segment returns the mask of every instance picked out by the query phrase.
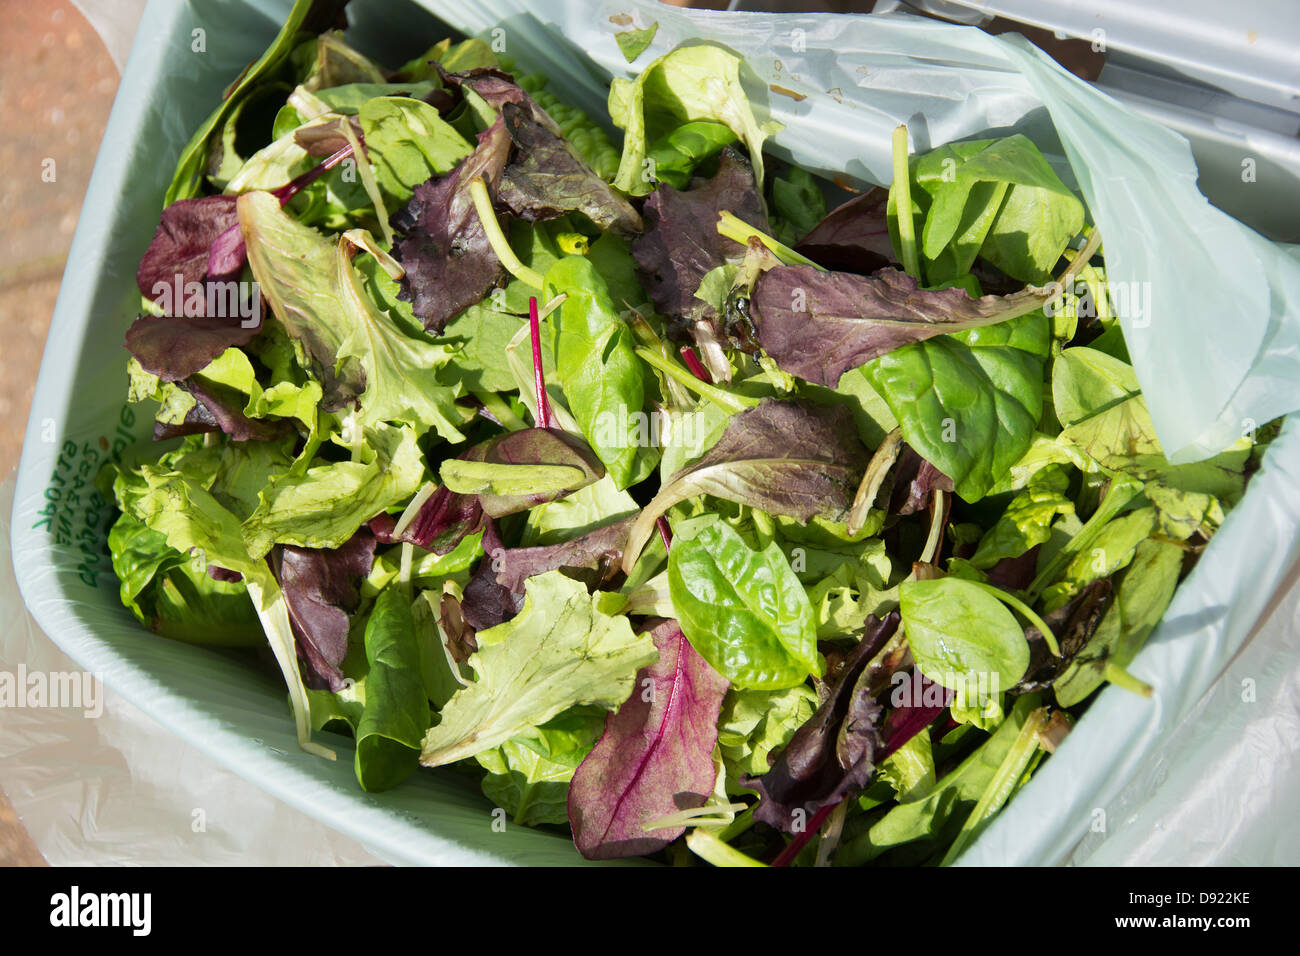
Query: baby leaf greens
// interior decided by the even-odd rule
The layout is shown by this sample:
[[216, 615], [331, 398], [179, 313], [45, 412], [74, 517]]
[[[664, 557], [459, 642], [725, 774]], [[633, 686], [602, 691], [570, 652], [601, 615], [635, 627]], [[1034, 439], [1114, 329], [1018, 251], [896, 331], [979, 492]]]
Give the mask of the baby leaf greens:
[[[1096, 228], [1051, 164], [1024, 135], [949, 145], [909, 157], [907, 128], [893, 131], [893, 180], [826, 211], [834, 189], [797, 165], [767, 162], [761, 147], [776, 128], [746, 96], [740, 58], [715, 44], [682, 44], [610, 88], [607, 117], [586, 115], [478, 38], [433, 43], [406, 64], [381, 64], [349, 46], [337, 2], [299, 0], [269, 51], [240, 76], [180, 157], [154, 237], [138, 266], [141, 315], [126, 331], [128, 401], [151, 408], [154, 447], [115, 454], [98, 482], [120, 510], [107, 539], [124, 606], [162, 637], [240, 652], [270, 647], [304, 751], [332, 759], [319, 734], [351, 735], [358, 785], [377, 795], [416, 773], [475, 778], [486, 798], [523, 826], [568, 827], [584, 857], [748, 865], [951, 863], [1035, 770], [1104, 683], [1150, 696], [1138, 652], [1248, 481], [1273, 424], [1202, 462], [1174, 465], [1164, 457], [1115, 316]], [[616, 13], [605, 57], [644, 59], [655, 25]]]
[[816, 623], [808, 597], [779, 547], [772, 545], [754, 552], [731, 527], [718, 520], [687, 540], [679, 537], [669, 551], [669, 589], [684, 634], [701, 656], [737, 689], [775, 690], [795, 686], [820, 670], [816, 649]]

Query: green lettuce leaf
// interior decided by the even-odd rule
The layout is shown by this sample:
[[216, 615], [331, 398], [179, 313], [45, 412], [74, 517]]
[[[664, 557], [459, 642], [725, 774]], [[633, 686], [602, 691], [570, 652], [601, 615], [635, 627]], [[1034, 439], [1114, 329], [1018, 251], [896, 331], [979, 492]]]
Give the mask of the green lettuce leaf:
[[366, 101], [359, 112], [367, 155], [374, 168], [376, 181], [391, 209], [403, 207], [412, 197], [414, 188], [434, 176], [447, 174], [472, 151], [472, 147], [458, 132], [442, 119], [437, 109], [419, 99], [408, 96], [378, 96]]
[[634, 633], [626, 617], [608, 612], [607, 604], [622, 602], [618, 595], [588, 594], [586, 587], [555, 570], [527, 579], [524, 607], [512, 620], [477, 634], [479, 649], [468, 660], [478, 680], [457, 693], [441, 711], [441, 720], [425, 735], [420, 763], [436, 767], [498, 747], [519, 734], [547, 721], [575, 704], [592, 704], [612, 711], [632, 693], [637, 670], [658, 657], [651, 637]]
[[569, 784], [577, 767], [592, 749], [605, 728], [605, 711], [598, 707], [581, 705], [563, 712], [538, 727], [532, 728], [507, 741], [496, 749], [475, 754], [475, 759], [489, 773], [482, 782], [483, 795], [511, 814], [515, 823], [530, 826], [542, 824], [568, 825], [567, 804]]
[[762, 145], [766, 137], [780, 129], [779, 123], [758, 123], [740, 81], [741, 58], [717, 46], [700, 45], [678, 48], [652, 62], [634, 82], [616, 77], [611, 85], [608, 106], [614, 123], [624, 130], [624, 147], [614, 185], [630, 195], [645, 195], [654, 188], [654, 172], [645, 166], [648, 144], [671, 129], [694, 120], [712, 120], [728, 126], [748, 147], [758, 186], [762, 189], [763, 173]]
[[408, 501], [423, 483], [425, 471], [413, 429], [379, 424], [363, 432], [357, 460], [315, 465], [302, 472], [288, 472], [276, 478], [260, 493], [258, 506], [243, 524], [241, 541], [246, 543], [246, 553], [260, 559], [277, 543], [309, 548], [337, 548], [353, 536], [359, 527], [381, 512]]

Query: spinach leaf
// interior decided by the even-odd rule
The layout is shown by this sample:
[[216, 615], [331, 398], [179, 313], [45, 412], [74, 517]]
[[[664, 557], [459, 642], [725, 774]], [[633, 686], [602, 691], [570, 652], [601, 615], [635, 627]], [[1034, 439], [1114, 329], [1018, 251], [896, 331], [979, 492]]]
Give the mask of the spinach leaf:
[[1049, 320], [1039, 313], [1003, 323], [929, 340], [895, 350], [866, 365], [866, 376], [897, 418], [905, 441], [954, 482], [956, 493], [969, 502], [977, 501], [1018, 462], [1032, 444], [1043, 404], [1043, 363], [1050, 345]]
[[786, 175], [774, 177], [772, 181], [772, 203], [774, 210], [773, 222], [776, 238], [792, 248], [827, 215], [826, 202], [821, 189], [813, 175], [800, 167], [792, 167]]
[[900, 586], [899, 599], [905, 633], [918, 669], [932, 681], [955, 690], [979, 688], [986, 693], [995, 693], [1013, 686], [1022, 678], [1029, 664], [1030, 652], [1022, 627], [1008, 609], [985, 588], [973, 582], [949, 576], [931, 580], [906, 581]]
[[704, 659], [736, 688], [775, 690], [801, 684], [812, 673], [821, 673], [816, 646], [816, 622], [806, 593], [779, 547], [774, 544], [754, 552], [728, 524], [717, 519], [690, 539], [677, 538], [669, 552], [669, 590], [683, 633]]
[[366, 658], [369, 665], [365, 680], [365, 705], [356, 728], [355, 773], [362, 788], [368, 792], [387, 790], [397, 785], [416, 769], [422, 740], [429, 725], [429, 705], [421, 675], [420, 656], [409, 597], [401, 587], [389, 587], [380, 592], [366, 626], [364, 638]]
[[618, 488], [626, 488], [635, 474], [636, 460], [640, 449], [639, 432], [643, 434], [644, 375], [641, 363], [636, 355], [634, 337], [609, 298], [608, 287], [591, 262], [580, 256], [565, 256], [546, 272], [543, 295], [548, 299], [560, 294], [568, 295], [554, 320], [556, 324], [557, 371], [570, 409]]
[[922, 251], [928, 260], [940, 260], [946, 248], [954, 254], [941, 271], [928, 269], [925, 276], [934, 284], [968, 272], [976, 253], [1009, 275], [1024, 282], [1044, 282], [1049, 278], [1067, 243], [1083, 228], [1083, 205], [1063, 184], [1035, 145], [1022, 134], [1005, 138], [946, 145], [914, 160], [913, 179], [931, 198], [922, 234]]

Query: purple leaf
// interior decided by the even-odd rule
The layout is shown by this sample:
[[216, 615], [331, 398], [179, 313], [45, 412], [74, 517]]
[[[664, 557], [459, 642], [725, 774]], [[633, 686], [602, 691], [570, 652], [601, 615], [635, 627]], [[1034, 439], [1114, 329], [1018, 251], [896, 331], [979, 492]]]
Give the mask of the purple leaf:
[[496, 575], [496, 565], [505, 550], [494, 521], [486, 517], [482, 542], [484, 556], [475, 572], [465, 586], [459, 612], [464, 622], [471, 630], [471, 634], [494, 627], [515, 617], [522, 609], [524, 601], [524, 591], [516, 593], [499, 582]]
[[505, 169], [498, 195], [499, 201], [516, 215], [528, 221], [550, 220], [571, 212], [581, 212], [602, 230], [629, 237], [641, 232], [643, 224], [640, 216], [627, 200], [596, 174], [569, 143], [532, 118], [524, 107], [508, 102], [502, 105], [502, 114], [510, 137], [516, 148], [515, 157]]
[[439, 334], [449, 321], [471, 305], [480, 302], [498, 282], [504, 273], [476, 211], [468, 186], [476, 179], [483, 178], [490, 194], [495, 194], [509, 154], [510, 140], [501, 117], [478, 137], [478, 147], [447, 176], [418, 185], [409, 204], [393, 220], [407, 235], [394, 244], [394, 257], [405, 267], [401, 297], [412, 302], [412, 312], [422, 320], [427, 329]]
[[800, 240], [795, 250], [828, 269], [865, 274], [896, 263], [886, 217], [888, 194], [886, 189], [876, 187], [847, 201], [833, 210]]
[[694, 297], [704, 276], [729, 258], [738, 259], [744, 256], [745, 248], [716, 232], [720, 212], [727, 211], [764, 232], [771, 232], [750, 164], [735, 148], [729, 146], [720, 153], [718, 171], [711, 179], [695, 178], [686, 191], [662, 184], [645, 201], [646, 230], [632, 245], [633, 255], [645, 289], [658, 311], [667, 317], [671, 328], [679, 335], [688, 334], [697, 321], [716, 323], [719, 317], [713, 307]]
[[484, 512], [494, 518], [500, 518], [567, 495], [603, 477], [605, 473], [603, 465], [589, 446], [579, 437], [556, 428], [534, 427], [497, 436], [471, 448], [459, 457], [466, 460], [507, 465], [564, 465], [577, 469], [583, 475], [570, 486], [558, 492], [506, 495], [483, 493], [478, 498]]
[[250, 418], [242, 412], [242, 402], [229, 402], [222, 395], [207, 388], [194, 379], [183, 381], [180, 386], [194, 397], [197, 403], [205, 408], [208, 415], [220, 430], [226, 433], [233, 441], [269, 440], [286, 436], [293, 428], [288, 420], [269, 421]]
[[396, 523], [393, 517], [385, 514], [378, 516], [369, 523], [381, 543], [407, 542], [441, 555], [449, 553], [466, 537], [478, 529], [484, 517], [477, 496], [456, 494], [443, 486], [437, 489], [422, 506], [400, 535], [392, 535]]
[[938, 490], [949, 492], [954, 491], [954, 482], [908, 445], [904, 444], [894, 470], [894, 482], [889, 504], [889, 514], [908, 515], [929, 507], [933, 491]]
[[165, 382], [181, 381], [200, 371], [228, 348], [246, 346], [261, 330], [261, 319], [248, 328], [240, 317], [181, 318], [145, 316], [133, 322], [126, 334], [126, 347], [144, 369]]
[[370, 530], [364, 527], [338, 549], [309, 549], [282, 545], [273, 552], [275, 569], [285, 600], [295, 638], [304, 681], [310, 687], [338, 692], [343, 686], [342, 663], [348, 649], [349, 615], [359, 603], [359, 584], [371, 571], [376, 540]]
[[974, 300], [961, 288], [930, 290], [919, 288], [915, 279], [896, 269], [881, 269], [869, 277], [845, 272], [824, 272], [810, 266], [777, 266], [763, 273], [757, 280], [750, 306], [760, 345], [784, 370], [814, 384], [835, 388], [841, 375], [899, 347], [938, 335], [1007, 320], [1040, 309], [1048, 298], [1048, 289], [1031, 287], [1008, 296], [987, 295]]
[[863, 640], [854, 648], [828, 696], [811, 719], [796, 731], [767, 774], [756, 778], [743, 775], [740, 784], [757, 790], [761, 796], [753, 817], [787, 832], [799, 832], [819, 810], [836, 804], [849, 794], [865, 786], [874, 768], [882, 742], [878, 728], [884, 710], [875, 698], [881, 693], [881, 674], [868, 666], [899, 626], [899, 616], [896, 610], [882, 620], [869, 617]]
[[581, 580], [591, 588], [601, 587], [619, 572], [624, 547], [635, 517], [630, 517], [597, 528], [576, 538], [553, 545], [507, 549], [500, 556], [496, 570], [496, 579], [502, 586], [523, 596], [526, 578], [557, 569], [574, 572], [570, 576]]
[[155, 302], [166, 293], [154, 291], [161, 284], [171, 290], [180, 275], [182, 285], [202, 282], [209, 272], [209, 251], [215, 241], [233, 227], [239, 232], [235, 196], [219, 195], [177, 201], [164, 210], [154, 236], [139, 264], [136, 277], [141, 294]]
[[704, 805], [713, 790], [716, 773], [712, 756], [718, 733], [717, 723], [728, 684], [689, 644], [675, 620], [663, 620], [649, 631], [660, 654], [657, 663], [639, 670], [633, 695], [607, 720], [604, 734], [576, 771], [570, 784], [568, 802], [569, 816], [576, 846], [587, 859], [605, 859], [641, 855], [659, 850], [682, 834], [684, 826], [646, 832], [644, 824], [675, 812]]

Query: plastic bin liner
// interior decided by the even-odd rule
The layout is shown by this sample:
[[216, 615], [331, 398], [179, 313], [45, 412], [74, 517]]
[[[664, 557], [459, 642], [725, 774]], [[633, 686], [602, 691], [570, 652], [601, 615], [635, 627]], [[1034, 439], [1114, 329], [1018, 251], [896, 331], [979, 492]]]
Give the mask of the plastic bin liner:
[[[1110, 281], [1150, 293], [1150, 305], [1120, 318], [1160, 438], [1177, 462], [1207, 457], [1252, 427], [1300, 407], [1300, 260], [1210, 206], [1196, 190], [1196, 169], [1184, 139], [1128, 111], [1067, 73], [1022, 39], [908, 17], [748, 14], [683, 11], [642, 0], [614, 3], [420, 2], [456, 29], [502, 44], [522, 69], [547, 73], [555, 92], [600, 117], [610, 75], [629, 76], [680, 42], [720, 41], [746, 57], [756, 110], [785, 124], [770, 149], [812, 170], [865, 183], [888, 181], [890, 130], [906, 121], [918, 152], [958, 139], [1022, 132], [1038, 143], [1065, 178], [1080, 188], [1104, 238]], [[472, 779], [422, 773], [387, 795], [365, 795], [354, 784], [345, 740], [335, 764], [298, 752], [281, 686], [229, 655], [168, 642], [143, 631], [117, 600], [115, 580], [100, 552], [107, 513], [78, 479], [148, 432], [148, 417], [120, 404], [126, 385], [120, 338], [135, 308], [134, 266], [152, 234], [172, 161], [232, 75], [261, 52], [288, 10], [286, 2], [168, 4], [153, 0], [141, 21], [71, 252], [39, 380], [15, 495], [12, 545], [18, 584], [34, 618], [64, 652], [155, 721], [271, 794], [396, 863], [575, 863], [577, 855], [563, 837], [512, 826], [499, 833]], [[1231, 672], [1255, 654], [1256, 701], [1229, 721], [1207, 692], [1245, 643], [1300, 554], [1300, 428], [1289, 424], [1131, 669], [1157, 689], [1149, 701], [1108, 687], [1054, 756], [964, 855], [962, 863], [1045, 864], [1175, 853], [1132, 821], [1174, 818], [1197, 773], [1231, 752], [1235, 774], [1219, 773], [1199, 797], [1209, 800], [1251, 773], [1258, 786], [1295, 784], [1286, 746], [1294, 737], [1296, 679], [1278, 666], [1274, 649], [1294, 648], [1294, 615], [1275, 615]], [[441, 35], [412, 4], [356, 1], [350, 8], [357, 45], [385, 62], [398, 63]], [[660, 26], [650, 49], [629, 66], [613, 40], [618, 14]], [[1275, 849], [1243, 836], [1240, 859], [1275, 859]], [[1245, 801], [1227, 833], [1259, 834]], [[1221, 730], [1210, 738], [1174, 732], [1180, 725], [1199, 727], [1208, 713]], [[195, 29], [207, 31], [207, 52], [196, 56], [189, 43]], [[100, 792], [87, 780], [85, 806]]]

